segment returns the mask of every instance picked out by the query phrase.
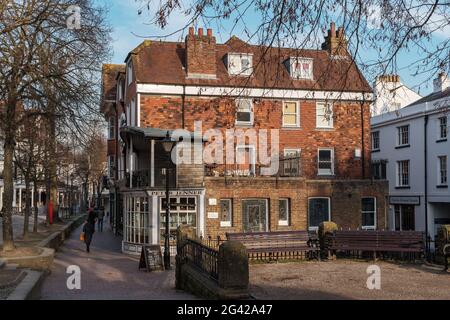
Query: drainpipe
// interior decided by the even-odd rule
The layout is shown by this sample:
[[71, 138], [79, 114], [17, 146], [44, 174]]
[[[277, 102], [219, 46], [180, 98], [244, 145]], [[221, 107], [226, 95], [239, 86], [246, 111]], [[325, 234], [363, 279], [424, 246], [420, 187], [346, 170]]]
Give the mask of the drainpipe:
[[183, 86], [182, 103], [182, 129], [185, 129], [185, 90], [186, 88], [184, 84]]
[[361, 103], [360, 107], [361, 119], [361, 131], [362, 137], [361, 156], [361, 162], [362, 168], [361, 166], [362, 179], [365, 179], [365, 148], [364, 129], [364, 99]]
[[430, 247], [428, 229], [428, 182], [427, 184], [428, 176], [427, 169], [428, 167], [427, 162], [428, 164], [427, 157], [427, 135], [428, 119], [428, 115], [425, 115], [424, 120], [424, 194], [425, 216], [425, 223], [426, 245], [426, 256], [427, 260], [429, 259], [429, 255]]

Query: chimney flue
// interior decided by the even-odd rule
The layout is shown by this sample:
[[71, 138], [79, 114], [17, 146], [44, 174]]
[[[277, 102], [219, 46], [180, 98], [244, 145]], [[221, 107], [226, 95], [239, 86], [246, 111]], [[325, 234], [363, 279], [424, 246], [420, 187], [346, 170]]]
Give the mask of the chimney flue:
[[193, 36], [194, 34], [194, 27], [189, 27], [189, 35]]
[[198, 36], [201, 37], [203, 36], [203, 28], [198, 28]]
[[336, 36], [335, 27], [335, 23], [333, 22], [331, 22], [330, 27], [330, 32], [332, 37], [335, 37]]
[[212, 29], [208, 28], [207, 31], [207, 35], [208, 37], [212, 37]]

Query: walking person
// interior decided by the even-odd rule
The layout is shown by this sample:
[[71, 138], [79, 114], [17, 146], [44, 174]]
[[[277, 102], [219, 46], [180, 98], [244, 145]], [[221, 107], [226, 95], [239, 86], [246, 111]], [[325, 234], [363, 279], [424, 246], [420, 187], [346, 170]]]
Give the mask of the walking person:
[[100, 207], [98, 211], [98, 220], [97, 225], [98, 223], [98, 231], [101, 232], [103, 231], [103, 227], [104, 213], [104, 208], [102, 207]]
[[86, 252], [90, 253], [90, 246], [92, 239], [93, 235], [95, 231], [96, 216], [92, 208], [90, 208], [88, 212], [88, 216], [85, 223], [83, 227], [84, 237], [84, 241], [86, 245]]

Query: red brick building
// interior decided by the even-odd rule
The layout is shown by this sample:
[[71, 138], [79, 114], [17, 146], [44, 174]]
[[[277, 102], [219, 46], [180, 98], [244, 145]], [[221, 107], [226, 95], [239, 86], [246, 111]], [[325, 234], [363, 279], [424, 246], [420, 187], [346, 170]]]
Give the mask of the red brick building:
[[[190, 29], [184, 43], [146, 41], [128, 54], [124, 65], [105, 65], [103, 75], [103, 96], [102, 109], [110, 125], [109, 145], [111, 189], [118, 231], [123, 223], [124, 251], [138, 251], [141, 243], [160, 243], [164, 209], [165, 155], [159, 142], [169, 130], [184, 129], [196, 135], [200, 129], [204, 135], [209, 129], [218, 129], [221, 133], [242, 131], [262, 134], [269, 130], [269, 151], [275, 150], [275, 141], [280, 162], [278, 169], [270, 175], [262, 175], [265, 163], [261, 163], [260, 142], [248, 136], [240, 140], [231, 137], [223, 144], [245, 160], [235, 165], [226, 156], [216, 157], [224, 162], [205, 163], [197, 153], [197, 163], [173, 165], [171, 184], [171, 227], [174, 231], [179, 224], [193, 224], [201, 236], [223, 236], [225, 232], [289, 230], [314, 230], [322, 220], [334, 220], [341, 228], [385, 228], [387, 181], [372, 181], [370, 171], [370, 105], [372, 98], [372, 90], [347, 51], [347, 43], [341, 27], [336, 31], [332, 24], [321, 50], [299, 50], [291, 48], [270, 48], [251, 45], [235, 37], [219, 45], [209, 28], [205, 35], [202, 29]], [[205, 148], [215, 140], [206, 134]], [[195, 147], [203, 144], [202, 140], [194, 139]], [[278, 141], [271, 139], [278, 135]]]

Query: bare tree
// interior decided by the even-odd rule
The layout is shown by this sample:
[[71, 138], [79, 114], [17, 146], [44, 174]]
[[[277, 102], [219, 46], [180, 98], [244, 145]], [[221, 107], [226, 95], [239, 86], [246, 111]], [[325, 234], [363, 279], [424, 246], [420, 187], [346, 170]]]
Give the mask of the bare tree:
[[[85, 132], [98, 117], [97, 108], [100, 64], [106, 59], [109, 49], [109, 28], [105, 22], [105, 9], [93, 5], [90, 0], [0, 0], [0, 101], [5, 105], [0, 123], [5, 139], [4, 179], [5, 187], [3, 229], [4, 244], [3, 250], [14, 250], [12, 223], [13, 174], [13, 157], [16, 143], [18, 124], [16, 115], [19, 105], [26, 110], [32, 108], [36, 114], [49, 117], [55, 116], [59, 121], [53, 125], [61, 130], [77, 132], [81, 142]], [[67, 9], [75, 6], [81, 10], [83, 19], [80, 28], [69, 28]]]

